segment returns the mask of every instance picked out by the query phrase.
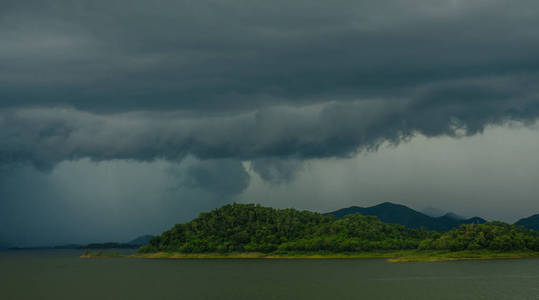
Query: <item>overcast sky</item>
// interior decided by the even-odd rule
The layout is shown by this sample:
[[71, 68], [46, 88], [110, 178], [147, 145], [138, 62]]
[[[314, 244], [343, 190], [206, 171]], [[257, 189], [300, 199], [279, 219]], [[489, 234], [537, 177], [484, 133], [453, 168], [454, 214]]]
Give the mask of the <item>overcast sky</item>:
[[539, 212], [539, 125], [539, 2], [535, 0], [394, 0], [378, 1], [348, 0], [326, 1], [281, 0], [157, 1], [6, 1], [0, 2], [0, 245], [48, 245], [73, 242], [126, 241], [144, 233], [156, 234], [176, 223], [188, 221], [199, 213], [233, 201], [323, 211], [354, 205], [367, 206], [390, 200], [420, 209], [430, 206], [468, 216], [476, 215], [510, 222]]

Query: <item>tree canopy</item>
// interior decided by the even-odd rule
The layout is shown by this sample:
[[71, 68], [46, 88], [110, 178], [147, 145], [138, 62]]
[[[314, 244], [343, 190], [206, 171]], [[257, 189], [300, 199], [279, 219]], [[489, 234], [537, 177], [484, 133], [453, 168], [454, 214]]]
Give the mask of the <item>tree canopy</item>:
[[216, 252], [256, 252], [295, 251], [360, 252], [364, 251], [409, 249], [466, 250], [486, 249], [497, 250], [539, 250], [539, 238], [537, 232], [520, 227], [499, 222], [493, 222], [482, 224], [468, 224], [444, 233], [435, 232], [422, 229], [410, 229], [402, 225], [383, 223], [376, 217], [351, 214], [339, 220], [331, 215], [324, 215], [317, 213], [292, 209], [277, 209], [250, 204], [230, 204], [203, 214], [189, 222], [176, 225], [159, 236], [154, 237], [148, 244], [140, 248], [139, 252], [172, 252], [193, 253]]

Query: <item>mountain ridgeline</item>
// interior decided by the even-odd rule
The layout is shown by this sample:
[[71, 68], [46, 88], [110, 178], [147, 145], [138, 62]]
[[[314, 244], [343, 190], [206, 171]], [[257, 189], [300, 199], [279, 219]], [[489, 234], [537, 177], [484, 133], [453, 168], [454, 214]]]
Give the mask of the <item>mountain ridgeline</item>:
[[525, 227], [533, 230], [539, 231], [539, 214], [535, 214], [537, 215], [529, 216], [531, 217], [521, 219], [514, 224]]
[[127, 244], [134, 245], [144, 245], [149, 243], [149, 242], [153, 237], [153, 235], [142, 235], [128, 242], [127, 243]]
[[[78, 244], [68, 244], [52, 246], [24, 247], [10, 247], [7, 249], [14, 250], [34, 250], [57, 249], [136, 249], [144, 245], [148, 244], [153, 237], [152, 235], [142, 235], [126, 243], [116, 242], [95, 243], [85, 244], [84, 245]], [[0, 249], [2, 249], [1, 244]]]
[[452, 213], [448, 213], [439, 217], [432, 217], [403, 205], [386, 202], [375, 206], [369, 207], [362, 207], [354, 206], [347, 208], [345, 208], [332, 212], [326, 214], [333, 215], [338, 218], [342, 218], [347, 215], [352, 214], [359, 213], [363, 215], [376, 216], [383, 222], [403, 225], [409, 228], [423, 228], [428, 230], [432, 230], [440, 232], [444, 232], [459, 227], [463, 224], [481, 224], [487, 221], [479, 217], [475, 217], [468, 219], [464, 219]]
[[[106, 243], [93, 243], [85, 245], [72, 245], [79, 249], [135, 249], [140, 247], [140, 246], [148, 244], [153, 237], [152, 235], [143, 235], [136, 238], [125, 243], [110, 242]], [[55, 248], [62, 247], [63, 246], [58, 246]]]
[[526, 250], [539, 251], [539, 237], [538, 232], [500, 222], [464, 224], [445, 233], [418, 228], [408, 228], [402, 225], [385, 223], [374, 216], [364, 216], [358, 213], [345, 215], [339, 218], [331, 214], [322, 214], [292, 209], [276, 209], [250, 204], [231, 204], [203, 214], [187, 223], [176, 225], [162, 234], [151, 239], [149, 243], [138, 250], [142, 253], [167, 252], [192, 253], [205, 253], [218, 252], [222, 253], [239, 252], [287, 253], [294, 252], [329, 252], [334, 253], [413, 249], [426, 250], [448, 250], [452, 251], [485, 249], [501, 251]]

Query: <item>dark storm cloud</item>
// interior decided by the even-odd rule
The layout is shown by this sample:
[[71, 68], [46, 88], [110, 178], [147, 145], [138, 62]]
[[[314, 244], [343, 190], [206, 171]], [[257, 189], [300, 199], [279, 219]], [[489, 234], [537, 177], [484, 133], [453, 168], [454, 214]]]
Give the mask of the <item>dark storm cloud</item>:
[[[159, 159], [178, 161], [191, 154], [201, 159], [213, 159], [228, 158], [239, 160], [253, 160], [267, 158], [292, 158], [296, 159], [350, 156], [360, 150], [375, 149], [381, 143], [387, 141], [397, 143], [418, 133], [428, 136], [474, 134], [482, 131], [486, 125], [503, 123], [512, 120], [531, 122], [539, 114], [539, 105], [534, 89], [521, 87], [528, 84], [510, 79], [496, 78], [491, 80], [456, 82], [451, 83], [449, 88], [444, 84], [419, 90], [416, 98], [399, 100], [366, 100], [351, 102], [334, 102], [305, 106], [276, 106], [245, 113], [220, 116], [210, 115], [182, 115], [177, 113], [135, 112], [116, 114], [95, 114], [72, 109], [48, 108], [25, 108], [4, 110], [0, 114], [0, 160], [1, 164], [20, 163], [31, 163], [38, 167], [45, 168], [63, 160], [73, 160], [87, 157], [97, 161], [117, 159], [133, 159], [143, 161]], [[513, 90], [505, 95], [501, 93], [493, 94], [492, 89]]]
[[88, 157], [94, 160], [129, 159], [148, 161], [159, 159], [178, 161], [190, 154], [202, 159], [259, 160], [252, 166], [268, 179], [282, 169], [274, 160], [348, 156], [362, 149], [374, 149], [383, 141], [398, 142], [416, 133], [432, 136], [478, 133], [488, 124], [499, 124], [509, 120], [532, 122], [538, 115], [539, 43], [539, 20], [535, 13], [539, 7], [538, 1], [354, 1], [161, 1], [154, 3], [143, 1], [4, 1], [0, 10], [0, 93], [0, 160], [1, 164], [30, 163], [45, 171], [61, 161]]
[[82, 110], [105, 111], [119, 111], [149, 109], [232, 110], [247, 110], [275, 104], [302, 104], [332, 100], [342, 101], [364, 97], [406, 97], [418, 86], [453, 80], [488, 77], [493, 75], [530, 76], [538, 72], [539, 21], [535, 13], [539, 8], [537, 1], [437, 1], [354, 1], [160, 1], [156, 3], [141, 1], [4, 1], [1, 16], [2, 105], [10, 107], [24, 105], [70, 105]]

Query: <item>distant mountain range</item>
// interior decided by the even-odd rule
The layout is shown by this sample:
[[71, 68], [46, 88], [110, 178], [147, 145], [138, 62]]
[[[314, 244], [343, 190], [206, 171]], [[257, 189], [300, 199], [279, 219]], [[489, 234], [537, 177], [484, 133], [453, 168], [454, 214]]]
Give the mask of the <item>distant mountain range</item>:
[[486, 222], [486, 220], [480, 217], [476, 217], [465, 219], [452, 213], [448, 213], [439, 217], [432, 217], [403, 205], [386, 202], [370, 207], [362, 207], [354, 206], [327, 213], [335, 216], [338, 218], [342, 218], [349, 214], [358, 213], [365, 215], [376, 216], [383, 222], [387, 223], [400, 224], [410, 228], [418, 228], [422, 227], [428, 230], [433, 230], [441, 232], [456, 228], [463, 224], [481, 224]]
[[49, 247], [12, 247], [8, 249], [12, 250], [31, 250], [54, 249], [134, 249], [138, 248], [143, 245], [147, 244], [153, 237], [152, 235], [144, 235], [136, 238], [126, 243], [109, 242], [105, 243], [93, 243], [84, 245], [78, 244], [71, 244], [61, 245]]
[[517, 225], [525, 227], [529, 229], [533, 229], [534, 230], [539, 231], [539, 214], [535, 214], [537, 215], [529, 216], [531, 217], [521, 219], [514, 224]]
[[148, 244], [153, 237], [153, 235], [142, 235], [126, 243], [128, 244], [135, 245], [139, 245], [139, 246], [143, 245]]

